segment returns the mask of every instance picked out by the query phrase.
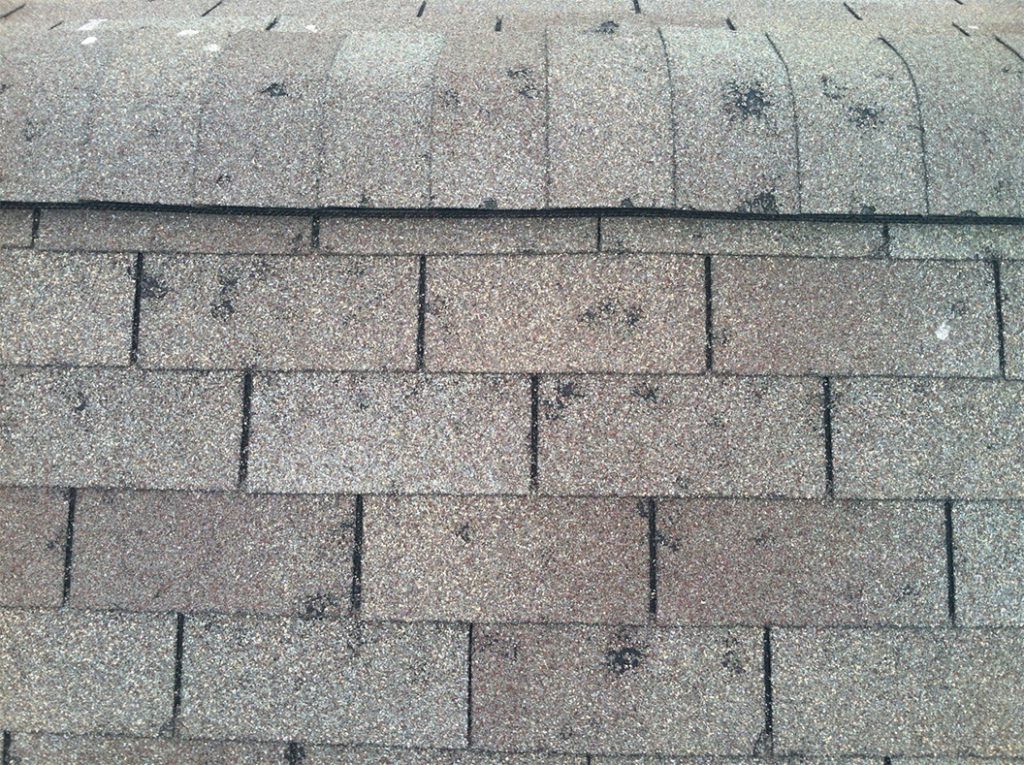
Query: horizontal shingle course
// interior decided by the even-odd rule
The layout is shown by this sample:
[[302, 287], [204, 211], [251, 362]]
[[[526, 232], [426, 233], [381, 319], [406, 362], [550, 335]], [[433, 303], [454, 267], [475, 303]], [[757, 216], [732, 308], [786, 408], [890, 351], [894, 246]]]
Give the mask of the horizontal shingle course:
[[178, 741], [167, 738], [119, 738], [15, 733], [12, 738], [11, 761], [20, 765], [142, 765], [259, 765], [279, 765], [283, 760], [283, 746], [267, 744], [252, 744], [225, 742]]

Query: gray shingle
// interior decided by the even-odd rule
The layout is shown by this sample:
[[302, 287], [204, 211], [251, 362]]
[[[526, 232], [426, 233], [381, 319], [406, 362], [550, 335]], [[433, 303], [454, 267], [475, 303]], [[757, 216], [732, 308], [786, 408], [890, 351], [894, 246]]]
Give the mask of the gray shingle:
[[186, 611], [259, 612], [313, 616], [343, 612], [348, 609], [353, 535], [353, 505], [348, 498], [164, 492], [84, 492], [78, 494], [75, 521], [72, 606], [155, 611]]
[[1004, 503], [957, 503], [953, 508], [957, 622], [968, 626], [981, 625], [1011, 625], [1024, 626], [1024, 505]]
[[184, 737], [219, 738], [295, 739], [315, 743], [364, 743], [381, 745], [463, 747], [466, 743], [467, 629], [463, 626], [435, 624], [371, 624], [349, 620], [191, 618], [186, 620], [180, 729]]
[[7, 364], [66, 364], [119, 366], [128, 364], [131, 340], [134, 281], [134, 259], [131, 255], [65, 254], [12, 250], [0, 258], [0, 284], [5, 285], [0, 297], [0, 362]]
[[783, 67], [763, 34], [727, 33], [722, 16], [717, 30], [670, 27], [662, 30], [673, 77], [675, 140], [677, 155], [677, 205], [683, 209], [732, 210], [766, 213], [798, 213], [799, 201], [793, 104]]
[[1024, 226], [1006, 225], [973, 225], [957, 223], [946, 225], [924, 224], [889, 224], [890, 254], [896, 258], [925, 258], [989, 260], [993, 258], [1004, 259], [1024, 259]]
[[488, 376], [296, 374], [256, 375], [253, 389], [249, 485], [253, 490], [370, 493], [523, 493], [527, 486], [529, 459], [529, 381], [525, 378]]
[[668, 377], [602, 378], [573, 376], [542, 378], [539, 393], [539, 489], [550, 494], [623, 494], [818, 497], [824, 492], [825, 458], [822, 425], [822, 390], [817, 380], [805, 379]]
[[363, 562], [363, 614], [369, 618], [480, 621], [558, 621], [563, 622], [644, 623], [648, 607], [648, 554], [647, 523], [634, 500], [539, 498], [370, 498], [366, 502]]
[[0, 247], [15, 247], [19, 248], [30, 247], [32, 240], [33, 214], [32, 209], [0, 209]]
[[1024, 750], [1024, 729], [1019, 724], [1024, 714], [1024, 698], [1019, 691], [1024, 681], [1024, 633], [1017, 630], [778, 630], [773, 632], [773, 672], [775, 752], [876, 755], [898, 752], [908, 755], [951, 755], [966, 751], [985, 756], [1020, 755]]
[[1024, 476], [1019, 469], [1024, 440], [1024, 385], [1008, 382], [949, 380], [861, 380], [838, 380], [833, 387], [832, 424], [833, 428], [836, 495], [866, 498], [919, 497], [1010, 498], [1024, 496]]
[[0, 368], [0, 419], [5, 437], [0, 443], [0, 482], [25, 485], [130, 486], [137, 488], [234, 488], [238, 469], [242, 385], [239, 374], [143, 373], [132, 370], [18, 369]]
[[806, 374], [881, 374], [986, 376], [999, 374], [998, 337], [993, 270], [987, 263], [959, 263], [718, 257], [713, 263], [714, 368], [741, 373]]
[[0, 610], [0, 674], [4, 679], [5, 692], [0, 695], [0, 716], [6, 729], [51, 732], [156, 735], [172, 716], [175, 645], [175, 615], [94, 613], [78, 611], [46, 612]]
[[483, 371], [525, 371], [696, 372], [705, 369], [703, 265], [699, 258], [664, 256], [572, 256], [433, 258], [428, 262], [426, 331], [426, 366], [432, 370]]
[[476, 628], [473, 647], [473, 744], [494, 749], [585, 751], [593, 753], [657, 752], [662, 753], [744, 754], [752, 751], [763, 726], [760, 629], [680, 630], [637, 628], [483, 625]]
[[782, 255], [824, 257], [878, 257], [886, 254], [881, 225], [845, 223], [704, 220], [696, 219], [608, 217], [601, 220], [603, 249], [610, 251], [758, 255]]
[[277, 765], [282, 762], [282, 745], [215, 742], [188, 742], [169, 739], [116, 738], [15, 733], [12, 738], [11, 761], [20, 765], [239, 765]]
[[1001, 274], [1002, 307], [1004, 320], [1004, 331], [1006, 370], [1007, 375], [1014, 378], [1024, 377], [1024, 267], [1018, 263], [1001, 263]]
[[665, 624], [768, 623], [829, 625], [842, 624], [942, 625], [947, 618], [943, 513], [940, 504], [726, 501], [694, 502], [662, 501], [657, 505], [658, 621]]
[[597, 250], [597, 220], [593, 218], [433, 218], [335, 217], [321, 221], [320, 241], [323, 251], [347, 254], [488, 254], [593, 252]]
[[585, 757], [579, 756], [531, 753], [527, 754], [484, 752], [465, 750], [446, 750], [351, 748], [305, 746], [304, 751], [305, 756], [301, 765], [585, 765]]
[[549, 121], [549, 205], [556, 207], [592, 206], [669, 207], [673, 205], [671, 101], [666, 61], [659, 37], [654, 30], [619, 31], [605, 23], [585, 31], [548, 30], [550, 114]]
[[55, 607], [61, 604], [64, 572], [64, 550], [68, 507], [65, 492], [44, 489], [0, 488], [0, 527], [3, 543], [0, 547], [0, 605], [7, 607]]
[[415, 369], [416, 360], [417, 308], [417, 261], [412, 257], [391, 258], [192, 256], [146, 256], [144, 265], [139, 346], [139, 363], [146, 367], [298, 369]]

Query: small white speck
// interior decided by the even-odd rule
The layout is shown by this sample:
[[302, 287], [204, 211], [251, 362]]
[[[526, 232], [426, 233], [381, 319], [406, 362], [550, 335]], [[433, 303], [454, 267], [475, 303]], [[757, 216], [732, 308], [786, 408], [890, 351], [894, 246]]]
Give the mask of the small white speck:
[[315, 24], [310, 24], [306, 25], [305, 24], [305, 29], [310, 32], [316, 33], [318, 30]]
[[970, 29], [975, 30], [979, 29], [979, 26], [977, 25], [967, 25], [967, 28]]
[[941, 341], [947, 340], [951, 331], [951, 327], [945, 319], [935, 331], [935, 336]]
[[94, 36], [89, 36], [81, 41], [81, 45], [87, 46], [92, 45], [97, 42], [97, 38]]
[[204, 50], [208, 52], [219, 52], [222, 48], [217, 44], [211, 43], [204, 46]]
[[91, 19], [86, 23], [77, 29], [77, 31], [91, 31], [97, 29], [106, 19], [99, 18], [101, 19]]
[[176, 36], [183, 37], [190, 37], [198, 34], [198, 30], [190, 29], [186, 29], [178, 32]]

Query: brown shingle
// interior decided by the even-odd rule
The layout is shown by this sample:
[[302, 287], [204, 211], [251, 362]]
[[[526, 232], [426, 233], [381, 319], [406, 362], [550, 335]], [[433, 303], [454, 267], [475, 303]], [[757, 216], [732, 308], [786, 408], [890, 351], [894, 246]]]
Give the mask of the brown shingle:
[[1024, 626], [1024, 503], [956, 503], [953, 508], [956, 602], [958, 623], [969, 626], [984, 625], [1009, 625]]
[[214, 742], [188, 742], [169, 739], [113, 738], [93, 736], [36, 735], [16, 733], [12, 736], [11, 762], [20, 765], [244, 765], [279, 765], [282, 761], [283, 745]]
[[4, 541], [0, 546], [0, 605], [7, 607], [55, 607], [61, 604], [64, 566], [64, 551], [68, 505], [65, 493], [56, 490], [36, 489], [0, 488], [0, 537]]

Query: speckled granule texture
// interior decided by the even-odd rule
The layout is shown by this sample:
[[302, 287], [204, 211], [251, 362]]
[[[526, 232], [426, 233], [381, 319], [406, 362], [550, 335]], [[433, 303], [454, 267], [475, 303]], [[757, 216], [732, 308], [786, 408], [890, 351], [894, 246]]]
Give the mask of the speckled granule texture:
[[12, 736], [11, 761], [19, 765], [240, 765], [278, 765], [283, 761], [284, 747], [268, 744], [254, 744], [219, 742], [193, 742], [168, 739], [124, 738], [109, 738], [97, 736], [81, 736], [26, 734], [19, 734]]
[[970, 626], [1003, 625], [1024, 626], [1024, 503], [961, 503], [957, 502], [952, 509], [958, 615], [959, 623]]
[[368, 747], [352, 748], [310, 746], [304, 748], [305, 757], [301, 765], [585, 765], [587, 759], [581, 756], [536, 753], [526, 754], [461, 750], [386, 749]]
[[32, 227], [33, 211], [29, 209], [12, 209], [0, 209], [0, 247], [17, 247], [21, 248], [30, 246], [32, 238]]
[[1004, 260], [1024, 259], [1024, 227], [1005, 225], [979, 225], [961, 224], [953, 225], [891, 224], [889, 228], [890, 254], [895, 258]]
[[53, 607], [61, 604], [68, 505], [66, 493], [54, 489], [0, 488], [0, 536], [3, 540], [0, 550], [0, 606], [20, 608], [29, 607]]
[[1013, 378], [1024, 378], [1024, 269], [1017, 263], [1004, 262], [1000, 264], [1002, 299], [1002, 308], [1004, 320], [1003, 330], [1005, 346], [1006, 375]]

